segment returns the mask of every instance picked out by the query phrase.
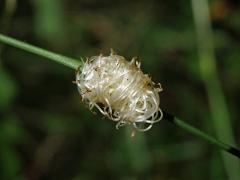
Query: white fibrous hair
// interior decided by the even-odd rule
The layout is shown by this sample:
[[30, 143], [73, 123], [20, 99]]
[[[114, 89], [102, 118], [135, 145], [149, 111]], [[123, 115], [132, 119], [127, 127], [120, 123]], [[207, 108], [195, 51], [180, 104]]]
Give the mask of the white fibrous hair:
[[123, 57], [112, 53], [108, 56], [95, 56], [88, 59], [80, 70], [76, 73], [76, 82], [83, 101], [87, 103], [90, 109], [96, 108], [104, 115], [110, 119], [117, 122], [116, 128], [126, 124], [132, 124], [134, 128], [140, 131], [146, 131], [150, 129], [153, 124], [161, 120], [163, 116], [161, 109], [159, 108], [160, 102], [159, 92], [162, 91], [160, 84], [156, 84], [151, 80], [149, 76], [143, 73], [140, 68], [140, 63], [133, 58], [130, 63]]

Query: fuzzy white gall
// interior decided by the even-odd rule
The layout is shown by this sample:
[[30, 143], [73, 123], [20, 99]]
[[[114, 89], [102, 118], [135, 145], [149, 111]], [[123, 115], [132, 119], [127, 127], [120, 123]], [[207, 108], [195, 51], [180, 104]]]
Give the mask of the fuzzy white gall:
[[117, 122], [116, 128], [126, 124], [132, 124], [134, 128], [140, 131], [146, 131], [150, 129], [154, 123], [160, 121], [163, 115], [161, 109], [159, 108], [160, 102], [159, 92], [162, 91], [160, 84], [156, 85], [150, 78], [150, 77], [142, 72], [140, 68], [140, 63], [134, 59], [130, 62], [126, 61], [124, 57], [112, 53], [108, 56], [96, 56], [92, 57], [85, 62], [81, 70], [78, 71], [76, 75], [76, 82], [80, 93], [84, 102], [88, 104], [90, 109], [95, 107], [104, 115], [110, 119]]

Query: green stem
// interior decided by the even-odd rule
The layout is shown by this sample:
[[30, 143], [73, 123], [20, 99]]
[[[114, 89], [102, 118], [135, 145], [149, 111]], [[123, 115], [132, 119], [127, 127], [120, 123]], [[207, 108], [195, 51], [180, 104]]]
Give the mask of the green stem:
[[[57, 54], [37, 47], [18, 40], [0, 34], [0, 42], [22, 49], [28, 52], [32, 53], [45, 57], [58, 63], [62, 64], [71, 68], [76, 69], [83, 64], [74, 59]], [[166, 112], [163, 112], [164, 116], [164, 118], [172, 123], [177, 126], [185, 130], [198, 137], [199, 137], [223, 150], [228, 152], [235, 156], [240, 158], [240, 151], [237, 149], [220, 141], [219, 141], [205, 133], [194, 127], [182, 121], [170, 114]]]
[[183, 129], [196, 136], [221, 149], [239, 158], [240, 158], [240, 150], [236, 148], [222, 142], [209, 135], [202, 131], [194, 127], [183, 121], [182, 121], [176, 117], [164, 111], [163, 112], [164, 118], [175, 125]]
[[51, 52], [46, 50], [29, 44], [1, 34], [0, 35], [0, 42], [7, 44], [14, 47], [19, 48], [28, 52], [41, 56], [51, 60], [69, 67], [73, 69], [77, 69], [78, 67], [82, 65], [83, 64], [79, 61], [75, 59], [70, 58], [56, 53]]

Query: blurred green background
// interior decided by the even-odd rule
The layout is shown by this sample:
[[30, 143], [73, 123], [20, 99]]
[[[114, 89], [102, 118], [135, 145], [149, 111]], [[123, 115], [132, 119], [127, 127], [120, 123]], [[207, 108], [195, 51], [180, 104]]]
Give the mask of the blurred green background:
[[[216, 61], [217, 70], [221, 84], [221, 90], [224, 94], [226, 108], [219, 105], [218, 100], [222, 95], [210, 98], [219, 92], [219, 88], [205, 88], [207, 82], [202, 79], [203, 72], [199, 66], [199, 54], [201, 57], [201, 44], [211, 44], [210, 34], [206, 34], [204, 41], [197, 41], [197, 35], [192, 5], [190, 0], [135, 0], [113, 0], [0, 0], [0, 32], [52, 51], [77, 58], [88, 57], [102, 53], [106, 55], [110, 53], [110, 48], [130, 60], [134, 55], [140, 58], [144, 72], [152, 75], [153, 81], [160, 82], [165, 90], [161, 93], [161, 107], [214, 136], [218, 134], [227, 134], [231, 131], [236, 142], [240, 145], [240, 126], [239, 115], [240, 87], [239, 83], [240, 71], [240, 2], [236, 0], [214, 0], [208, 2], [213, 30], [214, 57], [208, 61]], [[93, 115], [81, 101], [76, 86], [72, 83], [75, 74], [72, 70], [32, 54], [4, 45], [0, 43], [0, 180], [31, 179], [61, 180], [102, 179], [151, 179], [170, 180], [235, 179], [230, 175], [240, 173], [234, 164], [226, 164], [219, 150], [194, 137], [188, 133], [163, 121], [154, 125], [152, 129], [145, 133], [138, 133], [131, 139], [131, 127], [124, 127], [119, 130], [115, 130], [115, 123], [107, 119], [103, 119], [100, 114]], [[230, 115], [230, 123], [227, 117], [220, 121], [213, 121], [212, 111], [214, 107], [221, 113]], [[230, 129], [223, 129], [219, 132], [217, 126], [231, 123]], [[212, 63], [204, 63], [204, 67], [208, 68]], [[215, 75], [210, 73], [210, 78]]]

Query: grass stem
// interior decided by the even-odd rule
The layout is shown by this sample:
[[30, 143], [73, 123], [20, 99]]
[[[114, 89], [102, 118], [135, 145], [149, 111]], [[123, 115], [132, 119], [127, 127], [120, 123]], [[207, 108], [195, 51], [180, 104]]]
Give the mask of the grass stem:
[[[77, 69], [82, 64], [80, 61], [58, 54], [54, 53], [26, 43], [7, 36], [0, 34], [0, 42], [16, 47], [31, 53], [47, 58], [56, 62], [64, 65], [73, 69]], [[170, 114], [166, 112], [162, 112], [164, 113], [164, 118], [175, 125], [189, 132], [194, 135], [203, 139], [209, 143], [214, 145], [218, 147], [218, 148], [230, 153], [235, 156], [239, 158], [240, 158], [240, 151], [237, 149], [220, 141], [219, 141], [213, 137], [212, 137], [196, 128], [184, 122]]]
[[82, 65], [81, 61], [58, 54], [41, 48], [34, 46], [29, 44], [1, 34], [0, 35], [0, 42], [4, 43], [9, 45], [26, 51], [32, 53], [46, 58], [51, 60], [69, 67], [76, 70], [80, 65]]
[[174, 116], [164, 111], [163, 110], [164, 119], [165, 119], [175, 125], [202, 139], [213, 145], [214, 145], [219, 148], [239, 158], [240, 158], [240, 150], [236, 148], [222, 142], [213, 137], [198, 129], [185, 122]]

